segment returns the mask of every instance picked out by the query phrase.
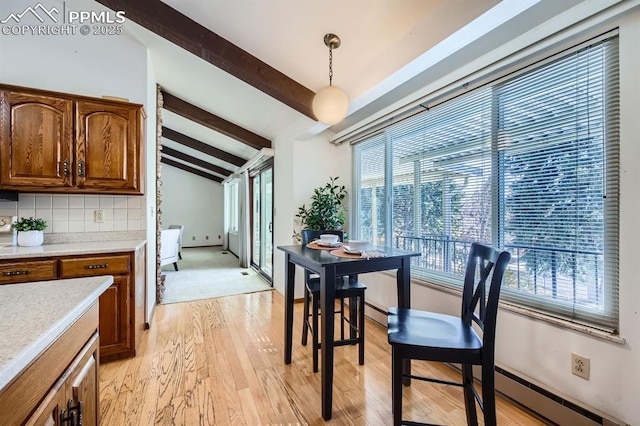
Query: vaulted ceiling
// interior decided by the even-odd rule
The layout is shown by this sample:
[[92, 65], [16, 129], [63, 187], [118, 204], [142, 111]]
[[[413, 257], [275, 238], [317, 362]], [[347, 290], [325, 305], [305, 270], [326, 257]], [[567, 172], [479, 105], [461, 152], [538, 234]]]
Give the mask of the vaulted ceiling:
[[[389, 107], [422, 87], [471, 60], [583, 1], [579, 0], [377, 0], [235, 0], [95, 0], [107, 8], [126, 11], [125, 33], [148, 48], [154, 73], [164, 95], [162, 153], [164, 163], [219, 182], [281, 135], [304, 140], [322, 132], [343, 132], [370, 115]], [[328, 51], [322, 40], [327, 32], [337, 33], [343, 41], [333, 56], [334, 84], [345, 90], [350, 100], [350, 110], [346, 119], [330, 128], [315, 121], [310, 107], [315, 91], [328, 84]]]

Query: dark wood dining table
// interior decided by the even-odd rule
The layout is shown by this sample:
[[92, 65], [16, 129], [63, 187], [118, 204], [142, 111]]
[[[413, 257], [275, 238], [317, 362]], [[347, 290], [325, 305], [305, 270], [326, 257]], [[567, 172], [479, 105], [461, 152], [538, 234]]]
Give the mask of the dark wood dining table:
[[[366, 258], [350, 258], [338, 257], [330, 253], [330, 250], [321, 250], [309, 248], [303, 245], [289, 245], [276, 247], [285, 253], [286, 276], [285, 281], [285, 327], [284, 360], [285, 364], [290, 364], [292, 359], [293, 318], [294, 306], [294, 291], [296, 264], [313, 272], [320, 276], [320, 303], [322, 312], [334, 312], [336, 277], [348, 276], [355, 280], [358, 274], [397, 269], [396, 276], [398, 307], [410, 308], [410, 258], [421, 253], [387, 247], [373, 247], [381, 256]], [[321, 317], [321, 376], [322, 416], [326, 421], [332, 418], [332, 398], [334, 351], [333, 339], [334, 333], [334, 315], [323, 315]], [[404, 367], [406, 375], [410, 373], [410, 365], [408, 362]]]

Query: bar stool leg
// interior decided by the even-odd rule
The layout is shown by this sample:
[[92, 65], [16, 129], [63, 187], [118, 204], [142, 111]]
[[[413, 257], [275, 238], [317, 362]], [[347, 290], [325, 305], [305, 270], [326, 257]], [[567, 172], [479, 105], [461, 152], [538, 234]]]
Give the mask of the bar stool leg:
[[365, 311], [364, 294], [361, 294], [358, 299], [359, 299], [359, 310], [358, 314], [359, 318], [357, 326], [358, 326], [358, 334], [359, 356], [359, 364], [362, 365], [364, 364], [365, 348]]
[[345, 307], [344, 298], [340, 298], [340, 313], [339, 311], [340, 318], [340, 322], [341, 330], [340, 334], [341, 336], [341, 340], [345, 340]]
[[305, 346], [307, 345], [308, 336], [309, 328], [309, 308], [310, 300], [309, 302], [310, 295], [308, 289], [305, 284], [304, 295], [304, 307], [303, 320], [302, 341], [302, 345]]
[[313, 344], [313, 373], [318, 372], [318, 353], [320, 349], [319, 335], [318, 320], [318, 312], [320, 308], [320, 304], [319, 297], [312, 297], [313, 305], [312, 322]]

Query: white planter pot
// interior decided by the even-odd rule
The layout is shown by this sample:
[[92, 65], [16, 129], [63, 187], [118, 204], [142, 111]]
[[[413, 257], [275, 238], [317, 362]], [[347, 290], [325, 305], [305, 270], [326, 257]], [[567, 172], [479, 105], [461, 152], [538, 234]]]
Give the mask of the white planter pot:
[[30, 231], [19, 231], [17, 239], [18, 241], [18, 245], [23, 246], [40, 246], [43, 242], [43, 231], [32, 230]]

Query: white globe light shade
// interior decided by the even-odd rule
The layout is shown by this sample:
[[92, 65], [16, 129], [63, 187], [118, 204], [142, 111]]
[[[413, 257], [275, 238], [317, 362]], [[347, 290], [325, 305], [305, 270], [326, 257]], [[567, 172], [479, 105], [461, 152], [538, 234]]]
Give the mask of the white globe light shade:
[[315, 96], [312, 103], [312, 108], [315, 115], [318, 120], [326, 124], [335, 124], [341, 121], [347, 114], [349, 105], [348, 96], [340, 89], [335, 86], [325, 86], [318, 91]]

